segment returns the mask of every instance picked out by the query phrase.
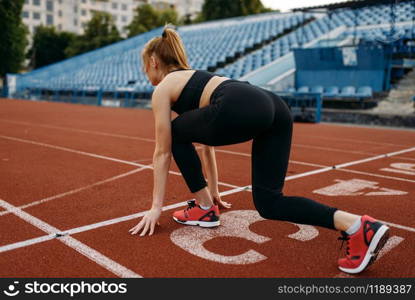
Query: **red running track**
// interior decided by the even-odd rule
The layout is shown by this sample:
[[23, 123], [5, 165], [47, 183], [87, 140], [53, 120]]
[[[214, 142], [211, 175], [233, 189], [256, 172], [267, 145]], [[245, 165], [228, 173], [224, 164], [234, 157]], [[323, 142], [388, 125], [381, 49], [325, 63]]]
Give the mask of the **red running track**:
[[[173, 162], [160, 226], [154, 236], [141, 238], [129, 235], [128, 231], [151, 204], [152, 176], [151, 162], [154, 146], [153, 120], [152, 111], [1, 99], [0, 107], [0, 277], [301, 277], [341, 277], [345, 275], [337, 269], [336, 260], [345, 253], [339, 251], [338, 233], [327, 229], [261, 219], [254, 209], [249, 188], [250, 182], [250, 142], [229, 146], [216, 148], [221, 192], [225, 193], [223, 199], [234, 204], [231, 209], [222, 211], [222, 225], [215, 229], [185, 227], [172, 221], [170, 214], [192, 196]], [[370, 214], [392, 225], [391, 236], [377, 263], [356, 277], [415, 277], [415, 263], [412, 258], [415, 250], [415, 202], [415, 131], [321, 124], [295, 124], [293, 145], [285, 189], [285, 194], [305, 196], [357, 214]]]

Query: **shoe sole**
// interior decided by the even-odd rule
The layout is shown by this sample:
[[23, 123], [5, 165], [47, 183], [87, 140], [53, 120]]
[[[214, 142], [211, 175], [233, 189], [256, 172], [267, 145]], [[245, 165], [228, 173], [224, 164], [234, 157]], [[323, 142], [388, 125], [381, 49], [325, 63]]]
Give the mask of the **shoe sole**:
[[367, 252], [361, 264], [356, 268], [352, 269], [339, 266], [339, 269], [345, 273], [356, 274], [361, 272], [375, 262], [380, 251], [384, 246], [389, 238], [389, 227], [383, 224], [376, 233], [373, 238], [370, 244]]
[[209, 222], [203, 221], [182, 221], [178, 219], [175, 217], [172, 218], [177, 222], [181, 224], [193, 226], [198, 226], [207, 228], [216, 227], [220, 225], [220, 221]]

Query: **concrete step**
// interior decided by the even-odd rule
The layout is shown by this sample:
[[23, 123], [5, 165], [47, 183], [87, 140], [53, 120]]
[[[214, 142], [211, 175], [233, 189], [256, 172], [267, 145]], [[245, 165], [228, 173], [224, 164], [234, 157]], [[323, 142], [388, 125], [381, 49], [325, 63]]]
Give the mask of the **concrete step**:
[[415, 95], [415, 70], [413, 70], [409, 73], [397, 83], [394, 86], [390, 91], [388, 96], [384, 100], [379, 103], [379, 106], [385, 106], [382, 108], [388, 108], [390, 105], [392, 110], [394, 105], [396, 106], [401, 104], [405, 106], [397, 109], [402, 111], [411, 106], [413, 103], [412, 99]]

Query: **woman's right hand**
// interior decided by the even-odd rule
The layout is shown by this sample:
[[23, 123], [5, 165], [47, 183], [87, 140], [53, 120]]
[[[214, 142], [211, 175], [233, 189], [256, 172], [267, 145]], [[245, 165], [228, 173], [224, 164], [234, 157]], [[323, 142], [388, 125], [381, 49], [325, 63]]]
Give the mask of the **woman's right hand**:
[[153, 235], [154, 231], [156, 225], [159, 225], [158, 219], [159, 219], [162, 210], [158, 208], [152, 208], [151, 210], [147, 211], [147, 212], [143, 217], [141, 221], [135, 226], [128, 231], [133, 235], [136, 234], [141, 230], [142, 230], [140, 236], [145, 236], [148, 230], [150, 236]]

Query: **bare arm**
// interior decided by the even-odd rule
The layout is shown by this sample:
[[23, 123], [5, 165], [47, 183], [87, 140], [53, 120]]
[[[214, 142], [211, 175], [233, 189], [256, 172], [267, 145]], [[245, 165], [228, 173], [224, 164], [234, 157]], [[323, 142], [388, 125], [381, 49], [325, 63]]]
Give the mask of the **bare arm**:
[[204, 167], [205, 168], [208, 182], [208, 187], [211, 192], [216, 191], [218, 191], [218, 174], [216, 160], [215, 152], [214, 148], [215, 147], [204, 145], [202, 147], [202, 159]]
[[223, 208], [230, 208], [231, 204], [221, 200], [221, 199], [218, 187], [218, 175], [216, 159], [215, 150], [213, 146], [202, 145], [202, 159], [208, 182], [208, 187], [214, 202]]
[[166, 189], [168, 173], [171, 161], [171, 119], [170, 101], [168, 91], [169, 90], [161, 85], [159, 85], [153, 93], [152, 100], [152, 106], [155, 122], [155, 133], [156, 143], [153, 158], [154, 179], [153, 182], [153, 199], [151, 208], [137, 225], [130, 229], [131, 234], [135, 234], [142, 230], [140, 236], [144, 236], [149, 230], [149, 235], [153, 234], [155, 226], [161, 214]]
[[152, 105], [155, 122], [155, 130], [156, 144], [153, 156], [154, 179], [153, 182], [153, 207], [160, 208], [162, 207], [166, 189], [168, 173], [171, 161], [171, 117], [170, 100], [167, 91], [162, 89], [156, 89], [153, 94]]

